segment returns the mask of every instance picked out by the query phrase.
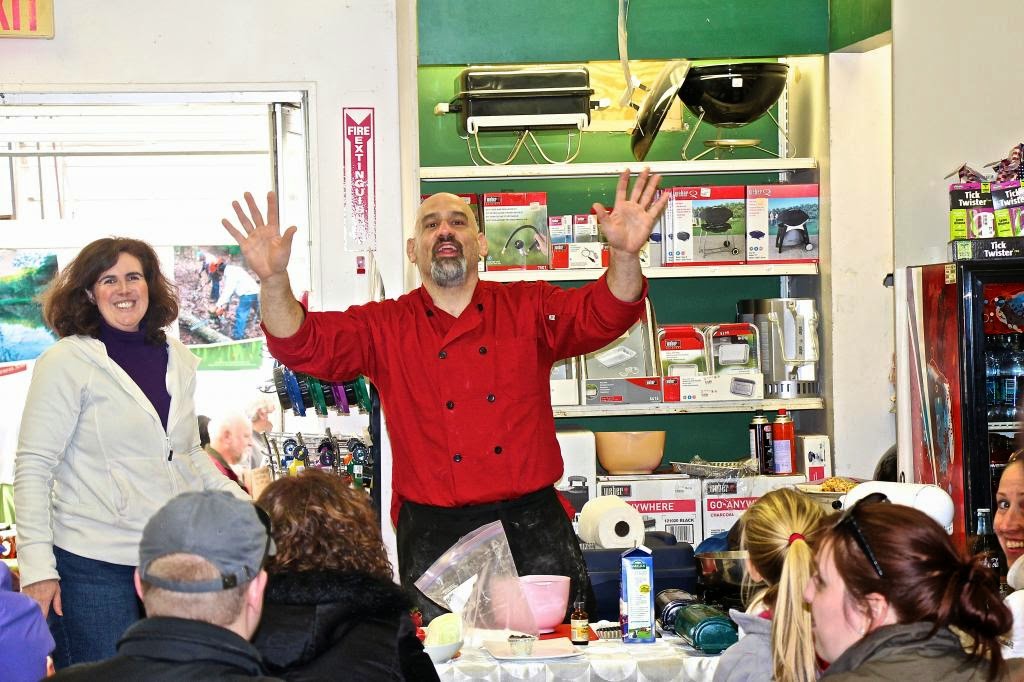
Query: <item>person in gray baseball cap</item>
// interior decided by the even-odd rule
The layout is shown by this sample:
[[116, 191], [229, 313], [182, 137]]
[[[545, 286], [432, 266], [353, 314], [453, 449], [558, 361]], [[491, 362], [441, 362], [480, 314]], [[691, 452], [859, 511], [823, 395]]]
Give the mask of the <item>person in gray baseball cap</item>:
[[263, 567], [267, 557], [276, 553], [268, 516], [259, 508], [224, 491], [204, 491], [179, 494], [153, 515], [143, 530], [135, 579], [136, 588], [148, 616], [129, 628], [118, 644], [117, 655], [104, 661], [72, 666], [57, 673], [57, 680], [144, 679], [150, 682], [190, 679], [278, 679], [267, 677], [259, 653], [249, 642], [259, 623], [267, 577]]

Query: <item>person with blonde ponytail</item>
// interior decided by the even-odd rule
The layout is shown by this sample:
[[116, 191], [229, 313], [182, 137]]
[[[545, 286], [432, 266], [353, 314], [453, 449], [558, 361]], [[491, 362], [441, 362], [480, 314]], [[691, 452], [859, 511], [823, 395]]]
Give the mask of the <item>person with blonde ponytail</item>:
[[746, 613], [730, 610], [730, 616], [740, 627], [743, 635], [739, 642], [722, 654], [713, 682], [735, 682], [773, 680], [784, 682], [814, 682], [817, 672], [810, 612], [802, 596], [814, 567], [811, 545], [823, 529], [825, 513], [821, 506], [805, 495], [792, 489], [781, 489], [769, 493], [755, 501], [742, 517], [741, 547], [749, 552], [748, 579], [753, 595]]
[[805, 593], [814, 621], [814, 641], [819, 656], [830, 664], [821, 679], [828, 682], [923, 680], [934, 682], [972, 682], [1022, 679], [1019, 671], [1009, 672], [1001, 654], [1000, 638], [1011, 629], [1012, 615], [999, 596], [996, 577], [981, 556], [968, 557], [955, 548], [945, 530], [922, 511], [890, 503], [877, 493], [861, 499], [824, 532], [815, 545], [816, 572]]

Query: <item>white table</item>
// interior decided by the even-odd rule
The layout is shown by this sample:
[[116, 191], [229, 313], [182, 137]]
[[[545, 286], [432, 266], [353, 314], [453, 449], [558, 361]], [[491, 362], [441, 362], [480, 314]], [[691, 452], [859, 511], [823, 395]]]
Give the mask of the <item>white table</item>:
[[577, 647], [584, 655], [574, 657], [520, 661], [498, 661], [483, 649], [464, 647], [459, 657], [453, 661], [435, 666], [442, 682], [461, 682], [473, 680], [541, 682], [710, 682], [719, 659], [718, 655], [706, 655], [688, 646], [679, 638], [666, 636], [651, 644], [624, 644], [620, 641], [610, 640], [592, 641], [589, 645]]

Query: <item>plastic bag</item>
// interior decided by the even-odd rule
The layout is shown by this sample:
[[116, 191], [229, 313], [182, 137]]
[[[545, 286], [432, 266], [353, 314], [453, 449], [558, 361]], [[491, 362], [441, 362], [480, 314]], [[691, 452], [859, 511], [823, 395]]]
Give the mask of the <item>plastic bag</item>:
[[414, 584], [420, 591], [437, 604], [461, 615], [463, 623], [463, 638], [467, 645], [478, 646], [487, 640], [503, 640], [512, 632], [538, 635], [538, 629], [534, 617], [520, 584], [516, 568], [501, 521], [496, 521], [479, 528], [464, 536], [441, 556]]

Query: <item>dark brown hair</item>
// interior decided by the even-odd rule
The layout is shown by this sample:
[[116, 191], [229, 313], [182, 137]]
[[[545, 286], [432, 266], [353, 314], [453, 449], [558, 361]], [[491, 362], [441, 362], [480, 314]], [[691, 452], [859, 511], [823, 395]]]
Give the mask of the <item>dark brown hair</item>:
[[140, 324], [148, 343], [161, 344], [166, 342], [164, 328], [178, 317], [177, 293], [173, 284], [162, 275], [156, 253], [150, 245], [143, 241], [129, 238], [114, 237], [98, 239], [85, 246], [75, 258], [63, 269], [43, 295], [43, 316], [48, 326], [60, 337], [75, 335], [99, 336], [101, 316], [96, 305], [89, 300], [86, 294], [96, 283], [102, 273], [115, 265], [121, 253], [128, 253], [140, 261], [148, 290], [148, 308]]
[[268, 572], [337, 570], [363, 572], [390, 580], [393, 576], [393, 570], [386, 553], [379, 528], [379, 521], [365, 492], [351, 488], [341, 477], [315, 469], [306, 469], [298, 475], [279, 478], [269, 485], [256, 501], [271, 517], [273, 537], [277, 548], [276, 555], [268, 559]]
[[988, 679], [995, 680], [1004, 667], [998, 638], [1012, 626], [1012, 615], [997, 591], [998, 578], [980, 556], [966, 557], [955, 548], [946, 532], [925, 513], [910, 507], [893, 504], [864, 504], [847, 513], [855, 513], [857, 525], [867, 545], [871, 547], [884, 577], [880, 577], [857, 542], [850, 524], [838, 523], [827, 531], [818, 548], [831, 547], [836, 568], [853, 603], [866, 611], [866, 597], [873, 593], [881, 594], [895, 611], [899, 623], [929, 622], [934, 625], [929, 637], [943, 627], [954, 626], [969, 635], [974, 642], [966, 647], [967, 655], [975, 662], [988, 661]]

